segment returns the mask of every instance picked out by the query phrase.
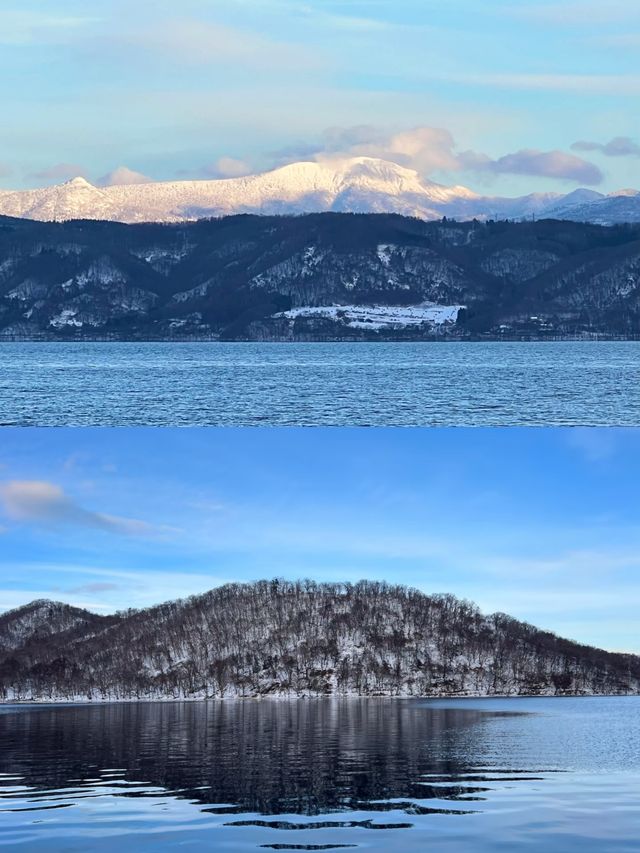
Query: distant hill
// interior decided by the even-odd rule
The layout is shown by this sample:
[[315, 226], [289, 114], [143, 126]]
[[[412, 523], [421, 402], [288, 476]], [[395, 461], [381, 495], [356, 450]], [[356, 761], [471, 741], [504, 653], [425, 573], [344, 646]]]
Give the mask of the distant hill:
[[5, 700], [73, 700], [340, 695], [400, 695], [407, 696], [640, 694], [640, 657], [607, 652], [568, 641], [502, 614], [484, 616], [474, 605], [449, 595], [426, 595], [414, 589], [366, 581], [351, 585], [276, 581], [225, 585], [202, 595], [149, 608], [102, 617], [60, 603], [40, 601], [0, 615], [0, 697]]
[[22, 191], [0, 191], [0, 214], [39, 220], [93, 219], [127, 222], [174, 222], [241, 213], [276, 214], [295, 214], [320, 212], [395, 213], [432, 220], [445, 216], [461, 219], [514, 219], [551, 216], [605, 224], [640, 221], [640, 193], [625, 189], [609, 196], [585, 188], [568, 193], [533, 193], [515, 198], [482, 196], [463, 186], [445, 186], [421, 177], [416, 171], [385, 160], [367, 157], [353, 157], [297, 162], [260, 174], [227, 179], [150, 182], [98, 187], [79, 176], [60, 185]]
[[558, 220], [516, 222], [431, 222], [389, 214], [349, 214], [327, 213], [298, 216], [237, 216], [171, 225], [78, 221], [46, 223], [0, 217], [0, 339], [52, 339], [389, 340], [538, 338], [577, 336], [640, 336], [640, 225], [604, 227]]

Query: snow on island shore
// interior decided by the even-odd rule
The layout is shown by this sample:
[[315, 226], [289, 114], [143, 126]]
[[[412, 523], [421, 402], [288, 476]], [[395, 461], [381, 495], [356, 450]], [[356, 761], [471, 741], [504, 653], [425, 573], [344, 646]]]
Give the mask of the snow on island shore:
[[454, 324], [463, 305], [441, 305], [426, 302], [418, 305], [406, 306], [380, 305], [350, 305], [306, 306], [294, 308], [274, 315], [276, 317], [289, 319], [293, 321], [298, 318], [323, 318], [343, 323], [352, 328], [379, 329], [426, 325], [433, 326], [441, 326], [447, 324]]

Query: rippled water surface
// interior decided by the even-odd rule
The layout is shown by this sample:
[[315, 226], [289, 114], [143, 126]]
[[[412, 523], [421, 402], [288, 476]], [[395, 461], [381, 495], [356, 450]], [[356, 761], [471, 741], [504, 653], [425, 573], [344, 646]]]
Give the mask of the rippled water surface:
[[637, 425], [640, 421], [640, 342], [577, 342], [505, 343], [355, 343], [226, 343], [0, 343], [0, 423], [18, 425], [396, 425], [513, 425], [520, 424]]
[[0, 707], [0, 845], [23, 851], [227, 850], [360, 848], [375, 851], [581, 851], [585, 853], [640, 850], [640, 698], [610, 698], [425, 701], [400, 699], [271, 701], [227, 703], [151, 703], [86, 706]]

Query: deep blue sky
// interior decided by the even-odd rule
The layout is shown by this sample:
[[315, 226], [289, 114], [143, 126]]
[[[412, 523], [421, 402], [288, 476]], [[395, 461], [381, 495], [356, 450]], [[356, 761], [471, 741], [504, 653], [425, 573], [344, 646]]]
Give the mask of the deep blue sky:
[[637, 627], [640, 604], [640, 534], [638, 496], [640, 473], [640, 430], [408, 429], [4, 429], [0, 446], [0, 609], [14, 607], [37, 597], [52, 597], [104, 612], [128, 606], [141, 606], [204, 590], [225, 581], [274, 577], [354, 580], [365, 577], [409, 584], [428, 592], [445, 591], [475, 600], [485, 611], [501, 610], [572, 638], [613, 649], [640, 651]]
[[[534, 189], [569, 190], [585, 182], [607, 191], [639, 183], [640, 145], [636, 105], [640, 94], [640, 4], [635, 0], [414, 0], [180, 0], [3, 0], [0, 12], [0, 75], [7, 82], [2, 94], [3, 133], [0, 142], [0, 185], [8, 187], [40, 186], [82, 173], [94, 181], [122, 165], [156, 179], [235, 174], [321, 153], [349, 154], [363, 150], [395, 157], [440, 181], [464, 183], [484, 192], [516, 194]], [[415, 135], [414, 128], [427, 128], [432, 135]], [[602, 149], [618, 136], [623, 143]], [[397, 133], [414, 133], [397, 141]]]

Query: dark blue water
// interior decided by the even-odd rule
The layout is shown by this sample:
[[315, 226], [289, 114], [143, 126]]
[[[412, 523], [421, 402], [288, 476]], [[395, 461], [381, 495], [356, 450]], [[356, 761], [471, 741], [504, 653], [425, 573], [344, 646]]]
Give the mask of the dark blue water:
[[527, 851], [599, 853], [640, 850], [640, 698], [527, 699], [430, 701], [370, 699], [123, 704], [107, 706], [3, 707], [0, 712], [0, 843], [24, 851], [228, 850], [361, 848], [372, 851]]
[[4, 343], [0, 344], [0, 423], [16, 425], [555, 425], [637, 425], [640, 421], [640, 342], [581, 342], [505, 343], [357, 343], [266, 343]]

